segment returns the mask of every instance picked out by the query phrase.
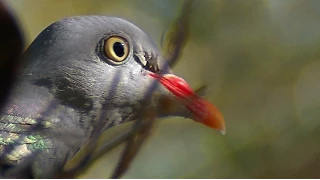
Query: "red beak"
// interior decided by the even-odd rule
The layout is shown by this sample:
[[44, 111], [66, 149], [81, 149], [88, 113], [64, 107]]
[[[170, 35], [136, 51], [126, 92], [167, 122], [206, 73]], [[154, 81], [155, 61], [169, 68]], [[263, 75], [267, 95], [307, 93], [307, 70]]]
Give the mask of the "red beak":
[[194, 117], [195, 121], [201, 123], [210, 127], [218, 130], [225, 135], [225, 125], [224, 118], [222, 114], [214, 105], [195, 94], [195, 93], [186, 81], [179, 77], [171, 74], [160, 75], [152, 73], [150, 73], [151, 76], [159, 80], [162, 85], [164, 86], [173, 94], [180, 100], [181, 100], [188, 110], [190, 110]]

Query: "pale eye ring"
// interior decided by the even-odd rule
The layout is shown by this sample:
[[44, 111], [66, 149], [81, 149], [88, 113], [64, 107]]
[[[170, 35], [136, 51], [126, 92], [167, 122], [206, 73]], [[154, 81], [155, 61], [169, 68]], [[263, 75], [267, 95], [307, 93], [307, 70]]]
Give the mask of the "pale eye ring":
[[104, 52], [107, 57], [111, 60], [117, 63], [123, 62], [127, 57], [129, 53], [129, 45], [127, 41], [123, 38], [119, 36], [112, 36], [105, 40], [104, 47]]

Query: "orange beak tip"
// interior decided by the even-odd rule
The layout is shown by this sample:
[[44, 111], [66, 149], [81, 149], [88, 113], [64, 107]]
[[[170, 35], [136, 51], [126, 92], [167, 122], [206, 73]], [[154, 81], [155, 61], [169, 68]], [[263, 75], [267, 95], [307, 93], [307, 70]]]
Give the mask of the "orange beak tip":
[[224, 135], [226, 134], [226, 130], [224, 129], [225, 130], [220, 130], [220, 132], [223, 136]]
[[222, 114], [219, 110], [219, 109], [209, 102], [201, 98], [194, 100], [193, 103], [189, 104], [188, 106], [192, 113], [194, 114], [195, 118], [196, 121], [212, 128], [217, 130], [221, 132], [221, 134], [225, 135], [226, 131], [224, 118]]

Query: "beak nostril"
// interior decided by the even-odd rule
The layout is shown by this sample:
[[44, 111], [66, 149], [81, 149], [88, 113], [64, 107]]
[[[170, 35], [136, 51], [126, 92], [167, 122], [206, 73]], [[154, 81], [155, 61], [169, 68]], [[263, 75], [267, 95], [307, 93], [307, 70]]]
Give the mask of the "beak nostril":
[[149, 62], [151, 61], [147, 61], [146, 66], [145, 64], [145, 69], [147, 69], [149, 71], [156, 73], [160, 72], [160, 69], [158, 68], [159, 67], [153, 64]]

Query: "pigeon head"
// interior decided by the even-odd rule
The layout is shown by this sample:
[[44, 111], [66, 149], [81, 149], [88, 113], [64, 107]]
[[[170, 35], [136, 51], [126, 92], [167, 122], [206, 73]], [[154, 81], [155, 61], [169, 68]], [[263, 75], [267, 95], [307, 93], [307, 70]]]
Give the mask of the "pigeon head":
[[158, 110], [158, 116], [184, 116], [221, 131], [225, 130], [223, 117], [217, 108], [194, 93], [190, 86], [181, 78], [173, 74], [157, 47], [143, 31], [131, 23], [120, 18], [99, 16], [80, 16], [67, 18], [56, 22], [45, 28], [29, 47], [24, 55], [23, 79], [37, 86], [46, 87], [63, 105], [71, 107], [84, 114], [98, 114], [105, 113], [104, 122], [105, 128], [136, 119], [141, 115], [141, 111], [149, 108]]

